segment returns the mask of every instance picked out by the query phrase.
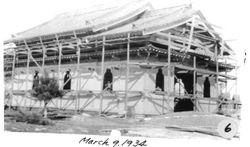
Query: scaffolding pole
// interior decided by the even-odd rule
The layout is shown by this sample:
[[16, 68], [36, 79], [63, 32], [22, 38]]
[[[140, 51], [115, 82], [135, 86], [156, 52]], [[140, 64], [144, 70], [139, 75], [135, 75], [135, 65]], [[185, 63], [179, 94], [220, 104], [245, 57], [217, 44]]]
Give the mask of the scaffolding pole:
[[124, 108], [125, 112], [125, 118], [127, 118], [128, 104], [127, 105], [128, 101], [128, 95], [129, 87], [128, 89], [129, 83], [129, 71], [130, 67], [129, 69], [130, 55], [130, 33], [128, 33], [127, 40], [127, 54], [126, 69], [126, 74], [125, 89], [125, 93], [126, 91], [125, 98]]
[[28, 81], [29, 71], [30, 57], [30, 51], [28, 47], [28, 45], [24, 39], [25, 46], [26, 44], [27, 54], [27, 60], [26, 73], [25, 82], [26, 80], [25, 94], [24, 108], [25, 107], [26, 107], [27, 91], [28, 91]]
[[192, 22], [191, 27], [189, 38], [188, 41], [188, 46], [185, 50], [186, 53], [189, 49], [190, 50], [192, 42], [194, 30], [195, 20], [194, 16], [193, 15], [192, 20], [191, 24]]
[[[168, 68], [167, 66], [168, 70], [167, 83], [168, 83], [167, 90], [167, 96], [169, 100], [170, 98], [170, 85], [171, 81], [170, 83], [171, 79], [170, 81], [171, 67], [171, 33], [168, 33], [168, 39], [169, 37], [168, 42], [169, 46], [168, 47]], [[165, 101], [163, 97], [163, 107], [162, 112], [164, 115], [164, 105]]]
[[42, 73], [43, 71], [43, 69], [41, 67], [33, 57], [32, 54], [32, 50], [31, 52], [30, 48], [25, 40], [24, 41], [25, 45], [27, 50], [29, 51], [27, 52], [29, 57], [37, 66], [40, 70]]
[[196, 105], [195, 109], [197, 109], [197, 105], [198, 103], [196, 97], [196, 56], [194, 56], [193, 59], [193, 65], [194, 69], [193, 74], [193, 100], [195, 100], [195, 105]]
[[[59, 89], [63, 89], [62, 88], [60, 85], [60, 78], [61, 64], [62, 49], [61, 47], [62, 47], [60, 43], [59, 42], [58, 36], [56, 35], [57, 46], [58, 46], [59, 57], [58, 61], [59, 59], [58, 64], [58, 81]], [[62, 107], [62, 99], [60, 99], [60, 104], [59, 109], [63, 108]]]
[[[236, 78], [235, 82], [235, 93], [237, 96], [238, 92], [237, 88], [238, 82], [238, 78]], [[237, 77], [238, 72], [237, 74], [238, 71], [238, 68], [236, 66], [235, 75]]]
[[[227, 91], [228, 81], [226, 79], [225, 88], [225, 93], [227, 93]], [[225, 74], [227, 77], [227, 69], [225, 69]], [[225, 60], [225, 64], [227, 64], [227, 57]]]
[[46, 52], [46, 48], [43, 43], [42, 40], [41, 36], [40, 38], [40, 42], [42, 46], [43, 57], [42, 58], [42, 69], [44, 69], [45, 61]]
[[218, 48], [217, 43], [216, 41], [215, 50], [215, 54], [216, 68], [216, 84], [217, 98], [219, 93], [218, 81], [219, 71], [218, 58]]
[[[77, 93], [75, 99], [76, 97], [76, 104], [75, 108], [76, 106], [75, 110], [76, 108], [75, 112], [77, 112], [78, 109], [80, 104], [79, 95], [80, 86], [79, 88], [81, 80], [79, 78], [80, 72], [79, 68], [80, 70], [79, 66], [80, 68], [80, 46], [79, 48], [80, 43], [80, 39], [78, 39], [77, 44], [77, 70], [76, 68], [77, 74], [77, 79], [76, 77], [77, 81]], [[77, 38], [77, 36], [75, 32], [74, 33], [75, 38]]]
[[13, 50], [13, 58], [12, 67], [11, 82], [11, 89], [10, 96], [9, 109], [11, 108], [13, 99], [13, 95], [14, 85], [14, 81], [15, 67], [15, 62], [16, 54], [14, 48]]
[[103, 96], [102, 92], [103, 94], [102, 90], [103, 92], [103, 87], [104, 73], [104, 62], [105, 56], [104, 58], [105, 54], [105, 36], [103, 36], [103, 40], [102, 53], [102, 59], [101, 63], [102, 61], [101, 66], [101, 78], [102, 76], [101, 81], [101, 86], [100, 101], [99, 113], [101, 116], [102, 110]]

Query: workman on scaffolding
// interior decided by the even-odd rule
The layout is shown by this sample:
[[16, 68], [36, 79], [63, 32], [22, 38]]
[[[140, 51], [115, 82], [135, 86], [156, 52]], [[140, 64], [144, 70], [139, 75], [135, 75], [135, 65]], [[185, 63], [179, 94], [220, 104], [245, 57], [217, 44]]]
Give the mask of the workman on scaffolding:
[[38, 86], [39, 82], [39, 77], [38, 73], [40, 72], [36, 71], [35, 70], [35, 74], [33, 78], [33, 84], [32, 89], [33, 89]]

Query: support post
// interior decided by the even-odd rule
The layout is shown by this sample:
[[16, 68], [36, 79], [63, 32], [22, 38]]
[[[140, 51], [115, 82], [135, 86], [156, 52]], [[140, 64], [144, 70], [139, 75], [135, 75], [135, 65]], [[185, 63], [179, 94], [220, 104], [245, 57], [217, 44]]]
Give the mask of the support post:
[[218, 48], [217, 43], [216, 41], [215, 50], [215, 55], [216, 69], [216, 84], [217, 98], [219, 93], [218, 82], [219, 71], [218, 58]]
[[[76, 108], [75, 112], [77, 113], [77, 111], [79, 108], [80, 102], [79, 97], [79, 93], [80, 87], [79, 89], [81, 79], [80, 81], [79, 77], [80, 73], [79, 68], [80, 70], [79, 66], [80, 68], [80, 46], [79, 48], [80, 43], [80, 39], [78, 39], [77, 44], [77, 67], [76, 72], [77, 70], [77, 79], [76, 77], [77, 81], [77, 88], [76, 99], [76, 103], [75, 110]], [[75, 32], [74, 33], [74, 37], [77, 38], [77, 36]]]
[[236, 78], [235, 83], [235, 92], [236, 96], [238, 93], [237, 86], [238, 88], [237, 84], [238, 86], [238, 80], [237, 76], [238, 72], [237, 74], [238, 70], [238, 67], [236, 67], [235, 74]]
[[59, 57], [58, 61], [59, 59], [58, 64], [58, 76], [59, 88], [62, 89], [62, 87], [60, 85], [60, 77], [61, 65], [61, 61], [62, 51], [61, 44], [59, 42], [57, 34], [56, 37], [57, 45], [58, 47]]
[[14, 80], [15, 68], [15, 64], [16, 54], [14, 48], [13, 50], [13, 58], [12, 67], [11, 82], [11, 87], [10, 98], [9, 109], [10, 109], [12, 105], [13, 97], [14, 84]]
[[193, 59], [193, 65], [194, 69], [193, 74], [193, 100], [195, 100], [194, 104], [196, 105], [195, 107], [194, 107], [197, 112], [196, 108], [197, 110], [197, 103], [198, 104], [196, 96], [196, 56], [194, 56]]
[[[225, 93], [227, 93], [227, 89], [228, 83], [226, 79], [225, 88]], [[227, 76], [227, 70], [226, 68], [225, 72], [226, 78]], [[225, 60], [225, 64], [227, 64], [227, 57]]]
[[[56, 40], [58, 48], [59, 56], [58, 61], [59, 59], [58, 64], [58, 81], [59, 89], [63, 89], [60, 85], [60, 78], [61, 64], [61, 60], [62, 52], [61, 43], [60, 45], [58, 37], [56, 34]], [[63, 108], [62, 107], [62, 99], [60, 99], [60, 104], [59, 109]]]
[[[225, 93], [227, 93], [228, 89], [227, 90], [228, 82], [226, 79], [225, 84]], [[221, 48], [220, 55], [218, 56], [223, 57], [224, 48]], [[225, 46], [225, 42], [226, 41], [222, 40], [222, 46]], [[227, 78], [228, 73], [227, 72], [227, 68], [225, 71], [225, 75]], [[225, 58], [225, 63], [227, 66], [227, 58]], [[220, 91], [223, 92], [223, 90]]]
[[46, 52], [46, 48], [43, 43], [42, 40], [41, 36], [40, 38], [40, 42], [42, 46], [43, 57], [42, 58], [42, 69], [44, 69], [45, 61]]
[[129, 69], [130, 55], [130, 33], [128, 33], [127, 40], [127, 54], [126, 69], [126, 74], [125, 89], [125, 93], [126, 91], [124, 105], [125, 115], [125, 119], [127, 118], [128, 106], [127, 107], [128, 103], [127, 105], [128, 101], [128, 97], [129, 87], [128, 89], [129, 83], [129, 71], [130, 67]]
[[28, 46], [26, 42], [27, 41], [24, 41], [26, 46], [27, 54], [27, 59], [26, 74], [26, 78], [25, 79], [26, 83], [25, 92], [25, 96], [24, 107], [26, 107], [27, 94], [28, 88], [28, 81], [29, 71], [30, 57], [30, 49], [29, 51]]
[[103, 36], [103, 41], [102, 52], [102, 56], [101, 71], [101, 78], [102, 76], [101, 81], [101, 87], [100, 100], [99, 115], [101, 115], [102, 111], [103, 96], [103, 87], [104, 73], [104, 66], [105, 52], [105, 36]]
[[[167, 96], [169, 100], [170, 98], [170, 88], [171, 84], [170, 86], [171, 81], [170, 83], [171, 79], [170, 77], [171, 71], [171, 33], [168, 33], [168, 39], [169, 37], [168, 42], [168, 46], [169, 44], [168, 49], [168, 69], [167, 84], [168, 82], [167, 89]], [[162, 112], [164, 115], [164, 104], [165, 102], [163, 98], [163, 107]]]

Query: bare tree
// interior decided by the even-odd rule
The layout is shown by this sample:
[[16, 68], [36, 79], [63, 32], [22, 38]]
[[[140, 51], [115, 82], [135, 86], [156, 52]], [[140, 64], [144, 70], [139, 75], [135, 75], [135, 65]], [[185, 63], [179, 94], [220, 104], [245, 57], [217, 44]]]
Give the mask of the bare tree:
[[60, 91], [59, 88], [58, 79], [57, 79], [54, 77], [49, 77], [47, 72], [44, 71], [43, 75], [39, 80], [39, 82], [37, 86], [33, 88], [32, 92], [32, 96], [33, 96], [39, 100], [44, 102], [44, 106], [43, 113], [44, 118], [47, 118], [47, 106], [50, 101], [55, 98], [62, 97], [64, 93], [61, 89]]

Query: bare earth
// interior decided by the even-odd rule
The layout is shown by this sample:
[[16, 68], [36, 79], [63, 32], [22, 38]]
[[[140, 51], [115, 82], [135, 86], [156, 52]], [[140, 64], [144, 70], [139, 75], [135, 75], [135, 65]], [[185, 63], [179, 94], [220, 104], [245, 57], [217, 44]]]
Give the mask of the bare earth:
[[[213, 114], [193, 112], [182, 112], [180, 113], [173, 113], [160, 116], [149, 117], [145, 117], [139, 116], [134, 118], [126, 119], [117, 117], [117, 115], [106, 116], [90, 115], [89, 113], [85, 113], [74, 115], [70, 115], [66, 118], [53, 120], [54, 125], [42, 125], [30, 124], [23, 122], [17, 122], [11, 119], [11, 117], [5, 117], [5, 121], [4, 125], [5, 131], [18, 132], [33, 132], [56, 133], [81, 134], [100, 135], [110, 135], [111, 130], [120, 130], [122, 136], [134, 136], [151, 137], [170, 138], [168, 139], [177, 138], [189, 138], [193, 139], [206, 138], [218, 140], [223, 140], [224, 138], [220, 137], [216, 131], [218, 123], [222, 120], [227, 118], [223, 116]], [[237, 134], [231, 139], [239, 139], [239, 134]]]

